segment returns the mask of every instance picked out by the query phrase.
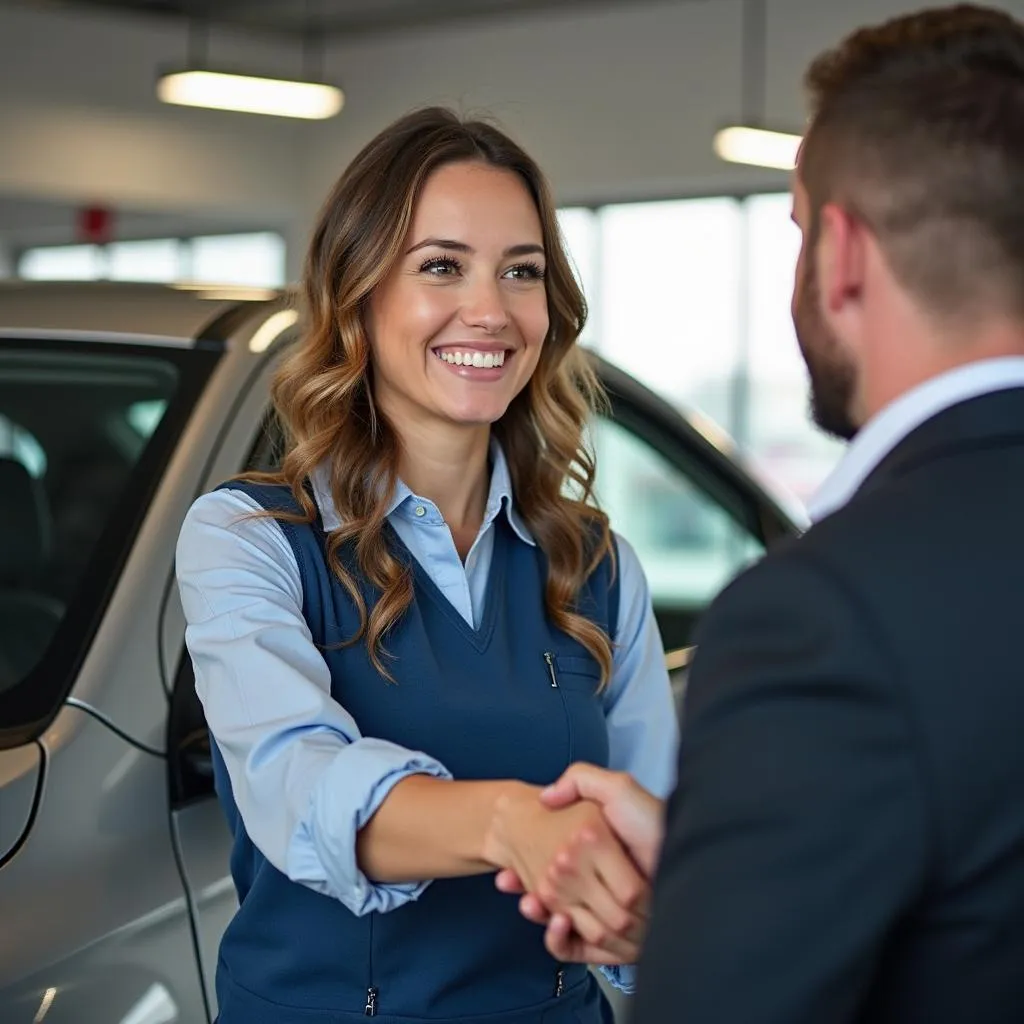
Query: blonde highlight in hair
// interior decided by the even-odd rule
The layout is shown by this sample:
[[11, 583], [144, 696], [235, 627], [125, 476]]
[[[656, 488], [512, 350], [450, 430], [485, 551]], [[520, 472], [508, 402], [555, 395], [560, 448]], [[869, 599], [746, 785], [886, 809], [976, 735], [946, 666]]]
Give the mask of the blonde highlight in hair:
[[[373, 369], [365, 320], [370, 296], [398, 262], [422, 187], [436, 169], [455, 162], [480, 162], [517, 173], [539, 210], [545, 251], [549, 330], [531, 380], [492, 429], [507, 456], [517, 507], [549, 564], [544, 599], [551, 623], [583, 645], [600, 663], [603, 687], [611, 674], [611, 643], [607, 634], [575, 608], [588, 576], [613, 549], [607, 516], [593, 505], [594, 461], [583, 440], [590, 413], [605, 402], [601, 386], [577, 342], [586, 318], [586, 304], [567, 258], [548, 184], [533, 160], [497, 128], [482, 121], [465, 121], [444, 108], [428, 108], [402, 117], [368, 144], [343, 173], [324, 204], [312, 236], [304, 271], [305, 334], [281, 365], [272, 387], [272, 399], [286, 435], [286, 452], [278, 472], [248, 475], [248, 480], [286, 485], [302, 507], [302, 516], [272, 515], [293, 521], [314, 522], [317, 510], [306, 486], [317, 466], [328, 464], [331, 495], [342, 525], [328, 534], [327, 563], [358, 609], [360, 628], [345, 644], [365, 640], [374, 667], [390, 681], [385, 640], [414, 598], [412, 572], [389, 548], [385, 528], [387, 511], [397, 485], [400, 443], [395, 430], [373, 403]], [[369, 610], [359, 582], [361, 576], [381, 595]]]

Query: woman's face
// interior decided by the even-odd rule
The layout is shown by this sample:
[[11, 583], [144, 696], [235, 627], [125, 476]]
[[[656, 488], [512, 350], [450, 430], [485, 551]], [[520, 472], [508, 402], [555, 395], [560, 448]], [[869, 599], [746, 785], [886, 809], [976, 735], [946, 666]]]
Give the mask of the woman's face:
[[515, 173], [476, 162], [459, 162], [438, 167], [425, 182], [396, 265], [371, 297], [368, 326], [373, 358], [376, 401], [401, 433], [442, 426], [481, 427], [499, 420], [534, 372], [549, 325], [542, 229], [537, 209], [524, 183]]

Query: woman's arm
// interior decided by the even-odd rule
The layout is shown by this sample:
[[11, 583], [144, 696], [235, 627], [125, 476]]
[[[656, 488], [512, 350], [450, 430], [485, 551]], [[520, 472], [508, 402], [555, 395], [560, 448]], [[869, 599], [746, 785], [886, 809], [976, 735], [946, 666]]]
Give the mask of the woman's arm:
[[437, 878], [485, 873], [495, 869], [495, 852], [488, 838], [499, 801], [520, 797], [536, 803], [540, 788], [512, 781], [454, 782], [414, 775], [396, 785], [368, 823], [360, 830], [356, 842], [358, 863], [369, 877], [380, 882], [399, 883], [426, 878]]
[[178, 585], [187, 624], [186, 641], [195, 669], [196, 685], [213, 738], [223, 756], [240, 816], [253, 843], [276, 868], [295, 881], [340, 900], [356, 914], [390, 910], [420, 895], [430, 874], [417, 875], [416, 884], [372, 885], [356, 861], [356, 837], [397, 783], [411, 776], [451, 777], [442, 764], [422, 753], [362, 734], [351, 715], [331, 697], [329, 669], [313, 642], [302, 614], [302, 585], [294, 555], [279, 525], [272, 519], [251, 517], [259, 507], [243, 493], [221, 490], [201, 497], [189, 511], [180, 534], [177, 552]]

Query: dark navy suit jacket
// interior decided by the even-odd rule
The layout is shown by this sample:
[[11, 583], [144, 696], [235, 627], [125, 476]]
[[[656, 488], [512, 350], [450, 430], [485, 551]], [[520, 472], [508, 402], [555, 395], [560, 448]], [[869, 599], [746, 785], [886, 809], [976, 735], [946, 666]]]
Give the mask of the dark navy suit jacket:
[[933, 417], [906, 437], [872, 473], [849, 504], [767, 558], [725, 591], [703, 620], [686, 701], [677, 790], [670, 802], [666, 843], [655, 890], [652, 926], [640, 968], [633, 1024], [840, 1024], [1015, 1024], [1024, 1020], [1024, 388], [967, 400]]

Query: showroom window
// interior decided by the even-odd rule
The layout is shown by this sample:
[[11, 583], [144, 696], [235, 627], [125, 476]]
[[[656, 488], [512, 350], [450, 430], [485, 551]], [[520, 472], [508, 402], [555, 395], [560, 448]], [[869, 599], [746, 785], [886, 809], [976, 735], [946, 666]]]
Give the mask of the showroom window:
[[167, 283], [195, 282], [262, 287], [281, 287], [286, 279], [284, 238], [276, 232], [251, 232], [232, 234], [113, 242], [102, 245], [90, 244], [39, 247], [24, 250], [18, 259], [17, 270], [19, 277], [32, 280], [104, 280]]
[[791, 220], [788, 194], [765, 194], [742, 198], [726, 197], [615, 204], [593, 208], [573, 207], [559, 211], [561, 225], [591, 310], [582, 342], [680, 407], [705, 415], [725, 429], [762, 473], [806, 501], [838, 459], [842, 447], [818, 431], [809, 421], [807, 380], [789, 316], [792, 287], [800, 233]]

